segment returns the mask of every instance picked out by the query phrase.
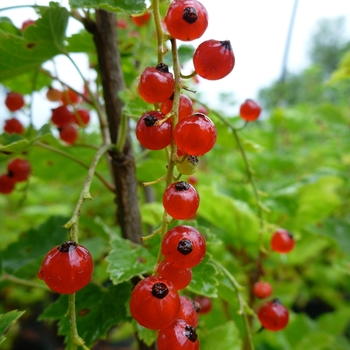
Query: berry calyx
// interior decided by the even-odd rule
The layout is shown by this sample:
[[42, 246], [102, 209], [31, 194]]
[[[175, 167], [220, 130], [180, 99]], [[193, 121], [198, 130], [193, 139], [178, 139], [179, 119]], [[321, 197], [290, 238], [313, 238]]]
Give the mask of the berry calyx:
[[170, 263], [165, 260], [163, 260], [159, 265], [157, 269], [157, 271], [158, 275], [166, 279], [172, 283], [177, 290], [181, 290], [187, 287], [191, 281], [192, 277], [192, 270], [187, 268], [183, 268], [185, 269], [175, 267]]
[[243, 103], [241, 104], [239, 113], [240, 117], [248, 122], [256, 121], [259, 117], [261, 112], [261, 107], [254, 101], [250, 99], [248, 99]]
[[9, 134], [23, 134], [24, 132], [24, 127], [20, 121], [16, 118], [11, 118], [7, 120], [6, 120], [4, 124], [4, 131]]
[[45, 282], [50, 289], [61, 294], [72, 294], [78, 291], [87, 285], [91, 279], [93, 271], [93, 260], [89, 250], [73, 241], [68, 241], [61, 244], [61, 245], [50, 250], [45, 257], [38, 273], [38, 277]]
[[179, 181], [181, 182], [176, 182], [167, 187], [163, 195], [163, 204], [164, 208], [169, 215], [174, 218], [180, 220], [185, 220], [190, 218], [196, 213], [199, 206], [200, 200], [199, 194], [195, 188], [191, 185], [184, 181]]
[[172, 37], [184, 41], [191, 41], [200, 38], [204, 33], [208, 25], [208, 14], [206, 9], [199, 1], [193, 0], [178, 0], [172, 2], [167, 11], [165, 18], [166, 27]]
[[79, 136], [78, 130], [76, 126], [73, 124], [66, 124], [58, 128], [59, 131], [59, 135], [60, 139], [69, 145], [73, 145], [77, 140]]
[[61, 127], [74, 121], [74, 115], [70, 109], [66, 106], [60, 106], [52, 110], [51, 121], [51, 122], [56, 125], [56, 126]]
[[16, 183], [13, 178], [12, 178], [7, 174], [4, 174], [0, 175], [0, 193], [5, 194], [9, 194], [13, 191], [15, 187], [15, 183]]
[[260, 322], [264, 328], [273, 331], [278, 331], [283, 329], [287, 326], [289, 319], [289, 313], [287, 308], [277, 299], [273, 299], [273, 300], [266, 303], [260, 307], [257, 314]]
[[5, 100], [5, 104], [8, 109], [12, 112], [19, 110], [23, 107], [25, 103], [23, 95], [19, 93], [15, 92], [9, 92], [6, 97]]
[[188, 154], [194, 156], [201, 156], [210, 151], [214, 146], [216, 142], [217, 136], [217, 131], [215, 126], [213, 122], [206, 115], [199, 113], [194, 113], [178, 122], [174, 130], [174, 139], [177, 146], [183, 153]]
[[198, 165], [199, 161], [197, 156], [194, 156], [188, 155], [185, 160], [181, 162], [176, 164], [177, 169], [179, 172], [180, 173], [186, 175], [191, 175], [195, 173], [198, 167]]
[[272, 250], [281, 253], [288, 253], [293, 249], [295, 245], [295, 241], [293, 235], [288, 231], [284, 229], [278, 229], [273, 235], [270, 242]]
[[233, 70], [235, 63], [235, 57], [229, 40], [222, 41], [214, 40], [208, 40], [201, 43], [197, 48], [193, 56], [193, 62], [195, 70], [200, 77], [210, 80], [217, 80], [221, 79], [225, 77]]
[[180, 299], [177, 291], [171, 282], [160, 276], [149, 276], [142, 280], [136, 285], [131, 294], [130, 305], [130, 311], [133, 318], [141, 325], [147, 328], [156, 330], [170, 326], [175, 321], [180, 309]]
[[16, 182], [18, 182], [27, 181], [31, 173], [31, 165], [26, 159], [16, 158], [12, 160], [7, 164], [8, 176], [10, 177]]
[[203, 260], [206, 253], [206, 243], [204, 238], [198, 230], [191, 226], [181, 225], [182, 226], [177, 226], [169, 230], [165, 235], [163, 240], [161, 249], [166, 261], [178, 268], [192, 268], [197, 265]]
[[164, 148], [171, 144], [172, 137], [172, 126], [170, 118], [166, 120], [159, 125], [157, 122], [165, 118], [164, 114], [158, 111], [150, 111], [143, 114], [137, 123], [135, 132], [138, 140], [142, 146], [148, 149], [153, 150], [159, 150]]
[[265, 298], [269, 297], [272, 293], [272, 288], [269, 282], [259, 281], [255, 283], [253, 287], [253, 292], [255, 296], [262, 299]]

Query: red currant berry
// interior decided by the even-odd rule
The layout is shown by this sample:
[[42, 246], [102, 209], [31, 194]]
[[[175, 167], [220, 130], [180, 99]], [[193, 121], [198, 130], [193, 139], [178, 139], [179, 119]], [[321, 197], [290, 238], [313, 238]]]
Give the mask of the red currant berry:
[[9, 194], [14, 190], [15, 186], [15, 182], [13, 178], [12, 178], [7, 174], [3, 174], [1, 175], [0, 176], [0, 193], [5, 194]]
[[194, 227], [182, 225], [183, 226], [177, 226], [169, 230], [164, 237], [161, 249], [166, 261], [178, 268], [191, 268], [198, 265], [203, 260], [206, 253], [206, 243], [204, 238], [200, 232], [196, 229]]
[[272, 288], [269, 282], [259, 281], [255, 283], [253, 287], [253, 292], [255, 296], [262, 299], [262, 298], [266, 298], [270, 296], [272, 293]]
[[198, 323], [198, 312], [200, 309], [200, 305], [194, 301], [184, 296], [180, 296], [180, 311], [177, 318], [180, 319], [184, 320], [190, 325], [194, 327], [197, 327]]
[[76, 104], [81, 102], [81, 96], [76, 92], [70, 89], [66, 90], [61, 93], [61, 101], [63, 105], [67, 105]]
[[50, 289], [61, 294], [72, 294], [78, 291], [87, 285], [91, 279], [93, 271], [93, 260], [89, 250], [73, 241], [68, 241], [55, 248], [51, 249], [45, 257], [38, 273], [38, 277], [45, 282]]
[[60, 127], [73, 122], [74, 120], [74, 115], [71, 111], [67, 106], [60, 106], [52, 110], [52, 112], [51, 119], [52, 123]]
[[196, 108], [195, 112], [197, 113], [201, 113], [207, 115], [208, 115], [208, 110], [203, 106], [201, 105], [197, 108]]
[[198, 184], [198, 178], [195, 176], [189, 176], [187, 182], [194, 186]]
[[207, 28], [208, 24], [208, 15], [207, 11], [203, 5], [199, 1], [193, 0], [177, 0], [173, 1], [169, 7], [165, 17], [165, 21], [167, 29], [172, 36], [177, 39], [184, 41], [191, 41], [200, 38], [204, 33]]
[[16, 182], [20, 182], [25, 181], [29, 178], [31, 171], [31, 166], [30, 164], [27, 160], [19, 158], [15, 158], [8, 163], [7, 168], [9, 177], [10, 177]]
[[199, 194], [195, 188], [191, 185], [183, 181], [179, 181], [181, 182], [176, 182], [167, 187], [163, 195], [163, 205], [167, 213], [172, 217], [179, 220], [185, 220], [190, 218], [196, 213], [199, 206], [200, 200]]
[[193, 58], [194, 67], [198, 75], [205, 79], [212, 80], [217, 80], [221, 79], [225, 77], [233, 70], [235, 63], [235, 57], [231, 45], [230, 41], [207, 40], [200, 44], [195, 51]]
[[137, 26], [143, 26], [147, 24], [151, 17], [151, 13], [149, 12], [147, 12], [143, 14], [138, 16], [134, 15], [135, 16], [131, 16], [132, 22]]
[[24, 132], [24, 128], [21, 122], [16, 118], [11, 118], [7, 120], [6, 119], [4, 126], [4, 131], [9, 134], [23, 134]]
[[130, 311], [133, 318], [141, 325], [147, 328], [157, 330], [170, 326], [176, 319], [180, 309], [180, 299], [177, 291], [171, 282], [162, 277], [156, 276], [147, 277], [136, 285], [131, 294], [130, 305]]
[[198, 312], [198, 314], [206, 314], [210, 312], [212, 308], [212, 303], [211, 299], [205, 296], [196, 296], [194, 299], [194, 301], [198, 303], [200, 305], [200, 309]]
[[254, 101], [250, 99], [248, 99], [243, 103], [241, 105], [239, 114], [241, 118], [249, 122], [257, 120], [261, 112], [261, 107]]
[[50, 87], [49, 88], [46, 93], [46, 97], [49, 101], [53, 102], [57, 102], [61, 100], [62, 96], [62, 92], [60, 90]]
[[158, 350], [199, 350], [199, 343], [196, 331], [194, 327], [188, 324], [183, 320], [179, 319], [169, 327], [160, 330], [158, 335], [157, 342]]
[[158, 275], [166, 279], [172, 283], [177, 290], [181, 290], [187, 287], [191, 281], [192, 277], [192, 270], [187, 268], [183, 269], [175, 267], [171, 264], [165, 260], [163, 260], [159, 265], [157, 269], [157, 271]]
[[6, 97], [5, 100], [5, 104], [8, 109], [12, 112], [19, 110], [23, 107], [25, 103], [23, 95], [19, 93], [13, 92], [9, 92]]
[[25, 21], [24, 21], [21, 26], [21, 31], [23, 32], [27, 27], [32, 25], [36, 23], [34, 22], [36, 21], [29, 19]]
[[180, 150], [186, 154], [194, 156], [201, 156], [208, 152], [212, 149], [215, 144], [217, 136], [217, 131], [215, 126], [213, 122], [206, 115], [199, 113], [195, 113], [178, 122], [175, 128], [174, 133], [174, 139], [177, 146]]
[[[187, 96], [183, 94], [180, 94], [179, 108], [178, 113], [178, 120], [180, 120], [192, 114], [193, 112], [193, 104], [191, 99]], [[171, 96], [170, 99], [169, 99], [165, 101], [161, 104], [160, 109], [163, 114], [167, 114], [168, 113], [172, 110], [173, 102], [173, 97], [175, 96]]]
[[291, 233], [284, 229], [278, 229], [273, 235], [271, 239], [271, 249], [277, 252], [282, 253], [288, 253], [294, 248], [295, 242], [293, 235]]
[[85, 127], [90, 121], [90, 111], [86, 109], [82, 108], [78, 109], [73, 114], [73, 122], [78, 125], [82, 127]]
[[69, 145], [73, 145], [77, 140], [79, 136], [79, 134], [76, 126], [72, 124], [67, 124], [60, 127], [59, 128], [59, 135], [60, 139]]
[[161, 103], [165, 101], [171, 97], [174, 91], [175, 83], [173, 76], [174, 75], [168, 71], [168, 66], [163, 63], [159, 63], [156, 67], [147, 67], [143, 72], [140, 78], [138, 88], [140, 95], [146, 102], [151, 103]]
[[161, 125], [157, 125], [157, 122], [163, 120], [164, 116], [161, 112], [157, 111], [150, 111], [143, 114], [137, 123], [135, 133], [136, 131], [136, 136], [141, 145], [146, 148], [152, 150], [159, 150], [164, 148], [171, 144], [172, 137], [172, 125], [170, 119], [165, 120]]
[[289, 318], [289, 313], [287, 308], [277, 299], [272, 299], [274, 300], [268, 302], [261, 306], [257, 313], [259, 320], [264, 328], [273, 331], [278, 331], [283, 329], [287, 326]]
[[116, 23], [117, 27], [120, 29], [126, 29], [128, 26], [128, 22], [124, 19], [118, 19]]

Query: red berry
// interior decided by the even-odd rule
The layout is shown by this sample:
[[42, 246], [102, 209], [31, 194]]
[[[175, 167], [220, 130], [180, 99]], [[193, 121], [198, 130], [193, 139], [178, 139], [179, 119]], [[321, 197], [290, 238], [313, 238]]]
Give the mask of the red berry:
[[194, 156], [201, 156], [210, 151], [214, 146], [216, 141], [217, 135], [217, 131], [215, 126], [213, 122], [206, 115], [199, 113], [195, 113], [179, 121], [176, 126], [174, 132], [174, 139], [177, 146], [181, 151], [187, 154]]
[[159, 265], [157, 269], [157, 271], [158, 275], [166, 279], [172, 283], [177, 290], [181, 290], [187, 287], [191, 281], [192, 277], [192, 270], [187, 268], [183, 268], [185, 269], [175, 267], [171, 264], [165, 260], [163, 260]]
[[138, 89], [140, 95], [146, 102], [151, 103], [161, 103], [165, 101], [171, 97], [174, 91], [175, 83], [173, 76], [174, 75], [168, 71], [168, 66], [163, 63], [159, 63], [156, 67], [147, 67], [143, 72], [140, 78]]
[[19, 110], [23, 107], [25, 103], [23, 95], [19, 93], [13, 92], [9, 92], [6, 97], [5, 100], [5, 104], [8, 109], [12, 112]]
[[67, 105], [76, 104], [80, 102], [81, 102], [81, 96], [76, 92], [70, 89], [66, 90], [61, 93], [61, 101], [63, 105]]
[[128, 22], [124, 19], [118, 19], [116, 23], [117, 27], [120, 29], [126, 29], [128, 26]]
[[179, 319], [169, 327], [160, 330], [158, 335], [157, 342], [158, 350], [199, 350], [199, 343], [196, 331], [194, 327], [188, 324], [183, 320]]
[[233, 70], [235, 63], [235, 57], [231, 45], [230, 41], [207, 40], [209, 41], [205, 41], [198, 46], [193, 56], [193, 61], [194, 67], [198, 75], [205, 79], [212, 80], [218, 80], [223, 78], [229, 74]]
[[23, 134], [24, 132], [24, 128], [21, 122], [16, 118], [11, 118], [7, 120], [6, 119], [4, 126], [4, 131], [9, 134]]
[[282, 253], [288, 253], [294, 248], [295, 242], [295, 241], [292, 234], [286, 230], [284, 229], [278, 229], [273, 235], [271, 239], [271, 249], [277, 252]]
[[200, 305], [200, 309], [198, 312], [198, 314], [206, 314], [210, 312], [212, 308], [212, 303], [211, 299], [205, 296], [196, 296], [194, 299], [194, 301], [198, 303]]
[[66, 106], [60, 106], [52, 110], [52, 113], [51, 120], [53, 124], [60, 127], [73, 122], [74, 120], [74, 115], [70, 109]]
[[180, 296], [180, 311], [177, 318], [180, 319], [184, 320], [190, 325], [194, 327], [197, 327], [198, 323], [198, 312], [200, 309], [200, 305], [194, 301], [184, 296]]
[[27, 27], [32, 25], [36, 23], [34, 22], [36, 21], [29, 19], [27, 20], [22, 23], [21, 29], [22, 33]]
[[68, 241], [55, 248], [51, 249], [45, 257], [37, 276], [44, 281], [51, 290], [61, 294], [72, 294], [78, 291], [84, 287], [90, 282], [93, 271], [93, 260], [89, 250], [73, 241]]
[[78, 125], [82, 127], [85, 127], [90, 121], [90, 111], [86, 109], [80, 108], [82, 109], [77, 109], [73, 115], [73, 122]]
[[66, 124], [60, 127], [59, 128], [59, 136], [61, 140], [70, 145], [74, 144], [78, 138], [79, 134], [76, 126], [72, 124]]
[[[187, 96], [183, 94], [180, 94], [179, 108], [178, 113], [178, 120], [180, 120], [192, 114], [193, 110], [193, 104], [191, 99]], [[170, 112], [172, 108], [173, 104], [173, 97], [175, 96], [171, 96], [170, 99], [169, 99], [165, 101], [161, 104], [160, 109], [163, 114], [166, 114]]]
[[141, 325], [147, 328], [157, 330], [170, 326], [175, 321], [180, 309], [180, 299], [177, 291], [171, 282], [162, 277], [156, 276], [147, 277], [136, 285], [131, 294], [130, 305], [130, 311], [133, 318]]
[[271, 285], [267, 282], [261, 281], [259, 281], [255, 283], [253, 287], [253, 292], [256, 297], [261, 298], [265, 298], [269, 297], [272, 293], [272, 289]]
[[200, 107], [196, 108], [195, 112], [197, 113], [201, 113], [207, 115], [208, 115], [208, 111], [205, 107], [201, 105], [202, 106], [198, 106]]
[[31, 166], [29, 162], [27, 160], [19, 158], [15, 158], [9, 162], [7, 166], [8, 174], [15, 182], [20, 182], [25, 181], [29, 178], [31, 171]]
[[12, 178], [7, 174], [3, 174], [1, 175], [0, 176], [0, 193], [5, 194], [9, 194], [14, 190], [15, 186], [15, 182], [13, 178]]
[[156, 122], [164, 119], [164, 115], [158, 111], [150, 111], [143, 114], [137, 123], [135, 133], [136, 131], [136, 136], [141, 145], [146, 148], [152, 150], [159, 150], [164, 148], [171, 144], [172, 137], [172, 126], [170, 118], [165, 121], [160, 125], [157, 125]]
[[289, 313], [287, 308], [277, 299], [272, 299], [274, 300], [268, 302], [261, 306], [257, 313], [259, 320], [264, 328], [273, 331], [278, 331], [283, 329], [287, 326], [289, 318]]
[[182, 225], [183, 226], [177, 226], [169, 230], [164, 237], [161, 249], [164, 256], [167, 261], [174, 266], [180, 268], [191, 268], [198, 265], [203, 260], [206, 253], [206, 243], [204, 238], [200, 232], [196, 229], [194, 227]]
[[189, 176], [187, 182], [194, 186], [198, 184], [198, 178], [195, 176]]
[[248, 99], [243, 103], [241, 104], [239, 113], [241, 118], [249, 122], [257, 120], [261, 112], [261, 107], [254, 101], [250, 99]]
[[150, 21], [151, 13], [149, 12], [147, 12], [143, 14], [138, 16], [134, 15], [135, 16], [131, 16], [131, 18], [133, 22], [136, 26], [143, 26], [148, 23], [149, 19]]
[[165, 17], [165, 21], [167, 29], [172, 36], [177, 39], [184, 41], [191, 41], [200, 38], [203, 34], [207, 28], [208, 24], [208, 15], [207, 11], [203, 5], [199, 1], [193, 0], [177, 0], [173, 1], [169, 7]]
[[62, 92], [60, 90], [50, 87], [49, 88], [46, 93], [46, 97], [49, 101], [53, 102], [57, 102], [61, 100], [62, 96]]
[[200, 200], [199, 194], [193, 186], [184, 181], [180, 181], [172, 184], [167, 187], [163, 195], [163, 205], [167, 213], [172, 217], [179, 220], [185, 220], [190, 218], [195, 215], [199, 206]]

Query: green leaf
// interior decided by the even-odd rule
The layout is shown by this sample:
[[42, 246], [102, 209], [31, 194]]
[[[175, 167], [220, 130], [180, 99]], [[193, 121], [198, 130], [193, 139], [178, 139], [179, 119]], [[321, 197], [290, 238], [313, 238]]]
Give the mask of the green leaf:
[[141, 13], [145, 11], [147, 7], [145, 0], [69, 0], [70, 7], [73, 9], [82, 8], [99, 8], [104, 9], [108, 11], [114, 12], [137, 13]]
[[30, 143], [28, 140], [24, 139], [23, 140], [17, 141], [7, 145], [0, 145], [0, 151], [5, 152], [12, 152], [16, 153], [17, 152], [21, 152], [27, 149]]
[[156, 257], [151, 254], [147, 249], [140, 245], [133, 243], [129, 240], [124, 239], [120, 237], [115, 237], [111, 242], [111, 251], [106, 259], [109, 264], [108, 267], [108, 271], [113, 282], [115, 284], [130, 280], [132, 277], [152, 272]]
[[149, 203], [143, 203], [141, 206], [141, 210], [142, 222], [149, 225], [154, 226], [158, 225], [161, 222], [164, 210], [164, 208], [162, 204], [158, 202], [151, 202]]
[[153, 330], [146, 328], [140, 325], [135, 321], [133, 321], [134, 324], [137, 331], [137, 334], [140, 340], [141, 340], [148, 346], [150, 346], [156, 341], [157, 337], [157, 332]]
[[5, 335], [10, 327], [26, 312], [24, 311], [13, 310], [4, 314], [0, 314], [0, 345], [6, 339]]
[[96, 50], [96, 48], [94, 44], [92, 34], [86, 31], [87, 30], [83, 30], [78, 33], [72, 35], [71, 37], [67, 38], [68, 45], [67, 46], [67, 51], [77, 53], [82, 52], [89, 53], [97, 51]]
[[0, 17], [0, 31], [4, 31], [4, 32], [16, 35], [19, 35], [20, 33], [19, 29], [14, 25], [10, 18], [6, 17]]

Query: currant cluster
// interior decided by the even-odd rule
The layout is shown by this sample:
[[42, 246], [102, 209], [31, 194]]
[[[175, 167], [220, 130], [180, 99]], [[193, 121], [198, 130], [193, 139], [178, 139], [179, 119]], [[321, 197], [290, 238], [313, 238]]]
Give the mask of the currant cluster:
[[31, 173], [31, 166], [29, 162], [25, 159], [19, 158], [15, 158], [8, 162], [7, 167], [7, 173], [0, 175], [0, 193], [5, 194], [10, 194], [15, 188], [16, 183], [21, 182], [27, 181]]
[[[25, 101], [23, 95], [17, 92], [8, 92], [5, 98], [5, 105], [10, 112], [12, 113], [20, 110], [24, 107], [25, 103]], [[14, 117], [10, 117], [12, 118], [5, 120], [4, 127], [4, 131], [8, 134], [23, 134], [25, 129], [23, 125], [18, 118]]]

